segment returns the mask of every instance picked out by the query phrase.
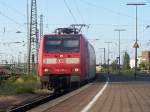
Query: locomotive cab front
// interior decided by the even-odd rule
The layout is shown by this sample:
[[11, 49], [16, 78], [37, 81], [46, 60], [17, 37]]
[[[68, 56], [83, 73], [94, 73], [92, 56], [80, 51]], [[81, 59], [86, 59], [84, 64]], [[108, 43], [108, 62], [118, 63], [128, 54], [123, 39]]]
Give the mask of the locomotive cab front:
[[53, 88], [62, 88], [66, 87], [72, 83], [70, 82], [80, 82], [81, 67], [80, 62], [80, 39], [81, 35], [70, 35], [64, 34], [66, 35], [45, 35], [41, 43], [39, 54], [39, 74], [42, 83], [46, 82], [48, 83], [48, 87]]

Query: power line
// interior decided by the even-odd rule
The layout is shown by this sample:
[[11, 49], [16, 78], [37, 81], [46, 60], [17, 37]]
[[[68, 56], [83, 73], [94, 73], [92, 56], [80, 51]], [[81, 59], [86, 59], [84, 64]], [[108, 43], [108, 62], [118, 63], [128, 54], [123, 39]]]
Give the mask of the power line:
[[[80, 1], [92, 7], [98, 8], [106, 10], [106, 11], [117, 15], [124, 16], [125, 16], [132, 19], [137, 19], [135, 17], [131, 16], [128, 15], [121, 12], [118, 12], [108, 8], [101, 6], [95, 4], [87, 1], [86, 0], [82, 0]], [[143, 21], [148, 22], [146, 20]]]
[[73, 19], [75, 23], [77, 23], [76, 19], [68, 5], [66, 1], [67, 0], [64, 0], [64, 3], [69, 12]]
[[[123, 26], [134, 27], [134, 25], [133, 25], [129, 24], [131, 25], [127, 24], [118, 24], [120, 25], [116, 24], [107, 24], [103, 23], [105, 24], [95, 23], [87, 23], [91, 26], [104, 26], [102, 27], [107, 26]], [[46, 25], [54, 26], [59, 25], [67, 25], [67, 26], [71, 24], [69, 22], [68, 24], [66, 23], [67, 24], [62, 23], [52, 24], [51, 24], [46, 23], [42, 25]], [[9, 24], [7, 25], [11, 24], [15, 24], [17, 23], [12, 23], [6, 22], [2, 23], [1, 21], [1, 24]], [[141, 24], [137, 26], [141, 26], [146, 27], [146, 25], [145, 24]], [[18, 23], [21, 25], [28, 24], [26, 23]], [[39, 22], [38, 25], [40, 25]]]
[[85, 23], [84, 19], [78, 6], [78, 4], [76, 0], [74, 0], [74, 3], [79, 15], [83, 23]]
[[22, 27], [25, 27], [23, 25], [17, 22], [17, 21], [6, 15], [0, 11], [0, 15], [1, 15], [14, 23]]
[[6, 3], [0, 0], [0, 4], [3, 6], [8, 8], [14, 12], [22, 16], [27, 17], [19, 11], [13, 7], [10, 6]]
[[113, 13], [117, 15], [121, 15], [126, 16], [133, 19], [133, 18], [136, 19], [134, 17], [124, 14], [120, 12], [115, 11], [105, 7], [96, 5], [97, 4], [94, 4], [85, 0], [82, 0], [82, 2], [83, 2], [90, 6], [98, 8], [104, 9], [108, 12], [109, 12]]

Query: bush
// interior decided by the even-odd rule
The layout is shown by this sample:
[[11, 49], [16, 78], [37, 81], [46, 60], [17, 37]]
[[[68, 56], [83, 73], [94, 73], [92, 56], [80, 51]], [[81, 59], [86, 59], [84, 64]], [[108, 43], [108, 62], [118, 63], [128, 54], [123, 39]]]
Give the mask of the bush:
[[37, 77], [38, 76], [29, 75], [26, 75], [18, 77], [14, 76], [10, 78], [1, 85], [0, 86], [0, 95], [6, 95], [15, 94], [28, 93], [32, 93], [36, 90], [39, 89], [40, 82]]
[[131, 69], [127, 70], [122, 70], [121, 68], [120, 73], [120, 74], [119, 73], [119, 71], [118, 70], [112, 71], [112, 73], [113, 75], [126, 75], [130, 76], [134, 75], [134, 70]]
[[123, 70], [121, 71], [123, 75], [131, 75], [129, 76], [134, 75], [134, 71], [130, 69], [131, 70]]

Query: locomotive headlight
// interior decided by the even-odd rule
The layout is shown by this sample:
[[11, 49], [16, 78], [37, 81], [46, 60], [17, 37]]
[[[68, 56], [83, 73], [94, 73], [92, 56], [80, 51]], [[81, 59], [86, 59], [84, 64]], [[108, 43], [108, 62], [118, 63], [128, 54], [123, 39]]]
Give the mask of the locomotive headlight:
[[80, 70], [77, 68], [75, 68], [74, 71], [77, 72]]
[[77, 68], [73, 68], [72, 71], [75, 72], [79, 72], [79, 68], [75, 67]]
[[49, 70], [45, 68], [44, 71], [44, 72], [48, 72]]

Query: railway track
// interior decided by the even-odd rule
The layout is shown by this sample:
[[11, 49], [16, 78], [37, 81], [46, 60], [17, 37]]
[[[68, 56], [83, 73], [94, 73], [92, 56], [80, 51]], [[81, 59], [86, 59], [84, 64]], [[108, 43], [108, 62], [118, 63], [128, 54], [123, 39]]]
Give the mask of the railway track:
[[35, 107], [43, 104], [49, 101], [57, 98], [61, 96], [62, 95], [64, 94], [57, 95], [49, 94], [51, 95], [44, 96], [36, 99], [25, 104], [23, 104], [19, 106], [14, 107], [10, 107], [6, 110], [9, 112], [24, 112], [29, 110]]
[[90, 84], [86, 84], [88, 85], [85, 85], [80, 88], [68, 93], [69, 94], [63, 95], [62, 96], [51, 101], [39, 106], [40, 107], [34, 108], [28, 111], [29, 112], [43, 112], [47, 111], [52, 108], [61, 103], [74, 96], [78, 94], [82, 91], [86, 89], [90, 86]]
[[7, 112], [23, 112], [28, 111], [39, 106], [43, 104], [45, 104], [49, 102], [51, 103], [51, 106], [48, 108], [50, 108], [58, 104], [71, 97], [77, 94], [81, 91], [89, 87], [90, 85], [88, 84], [86, 85], [85, 85], [78, 89], [76, 88], [72, 88], [71, 91], [62, 93], [63, 94], [57, 94], [59, 95], [53, 94], [51, 92], [51, 94], [44, 97], [45, 96], [36, 99], [27, 103], [17, 106], [9, 107], [7, 110]]
[[[87, 105], [87, 101], [88, 103], [95, 95], [99, 90], [100, 89], [102, 88], [104, 84], [103, 82], [101, 83], [97, 80], [93, 82], [83, 86], [82, 87], [71, 92], [58, 98], [44, 104], [30, 110], [27, 112], [46, 112], [57, 111], [61, 112], [59, 111], [66, 112], [79, 112], [82, 108], [84, 108], [82, 107]], [[78, 108], [73, 111], [75, 104], [76, 105], [78, 105]], [[82, 103], [81, 104], [81, 105], [78, 104]], [[65, 106], [68, 105], [67, 107]]]
[[[141, 82], [138, 78], [138, 80], [132, 81], [134, 80], [128, 80], [131, 78], [126, 77], [111, 76], [112, 78], [110, 83], [104, 94], [98, 99], [93, 107], [91, 107], [90, 111], [95, 112], [99, 111], [104, 112], [109, 112], [110, 110], [113, 112], [131, 112], [129, 111], [138, 112], [149, 112], [149, 107], [150, 103], [148, 99], [149, 99], [149, 82], [145, 81], [144, 83], [143, 78]], [[54, 96], [50, 96], [46, 104], [45, 101], [42, 101], [36, 102], [30, 106], [29, 107], [26, 103], [26, 107], [12, 108], [8, 111], [11, 112], [17, 111], [21, 112], [25, 111], [32, 112], [52, 112], [50, 111], [59, 112], [78, 112], [82, 110], [92, 99], [95, 95], [103, 86], [103, 81], [99, 80], [98, 82], [88, 83], [90, 84], [85, 85], [80, 88], [61, 96], [56, 96], [54, 99]], [[113, 77], [115, 81], [117, 77], [119, 81], [117, 82], [113, 82]], [[125, 82], [124, 78], [128, 79]], [[123, 78], [123, 82], [119, 82], [122, 81], [121, 78]], [[102, 77], [99, 77], [99, 79], [102, 79]]]
[[[50, 110], [56, 107], [60, 104], [64, 102], [74, 98], [74, 96], [78, 98], [77, 96], [83, 97], [84, 100], [85, 98], [85, 96], [82, 96], [82, 94], [87, 95], [84, 93], [88, 93], [84, 91], [86, 91], [90, 90], [91, 92], [91, 96], [89, 98], [91, 97], [92, 99], [92, 93], [93, 95], [99, 90], [97, 89], [102, 87], [99, 84], [99, 80], [97, 84], [97, 81], [94, 81], [94, 83], [90, 83], [83, 86], [77, 89], [78, 88], [74, 88], [69, 92], [68, 92], [61, 94], [57, 95], [53, 95], [52, 93], [48, 95], [40, 97], [35, 98], [33, 101], [28, 101], [28, 102], [21, 105], [17, 105], [7, 108], [8, 109], [4, 111], [11, 112], [23, 112], [27, 111], [32, 112], [44, 112], [46, 110]], [[103, 78], [103, 76], [100, 76], [102, 77], [98, 79], [104, 79]], [[43, 110], [43, 106], [44, 104], [44, 108]], [[87, 103], [83, 104], [86, 105], [86, 104]], [[88, 98], [87, 100], [89, 100]]]

